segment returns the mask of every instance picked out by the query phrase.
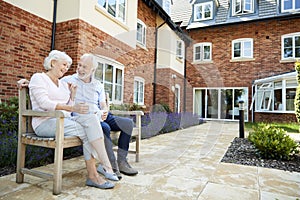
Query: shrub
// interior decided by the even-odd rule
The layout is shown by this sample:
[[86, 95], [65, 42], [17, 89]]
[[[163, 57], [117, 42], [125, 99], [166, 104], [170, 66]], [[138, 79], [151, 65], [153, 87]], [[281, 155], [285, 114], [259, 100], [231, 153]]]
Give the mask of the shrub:
[[295, 111], [296, 117], [298, 122], [300, 122], [300, 63], [297, 59], [297, 62], [295, 62], [295, 68], [297, 72], [297, 79], [298, 85], [296, 91], [296, 96], [294, 101], [295, 107]]
[[280, 128], [277, 128], [273, 126], [261, 123], [257, 127], [253, 127], [253, 132], [249, 132], [248, 140], [254, 144], [254, 145], [258, 150], [259, 155], [263, 157], [264, 158], [269, 158], [281, 160], [290, 160], [292, 156], [299, 152], [298, 147], [299, 149], [299, 144], [298, 144], [286, 134], [287, 132]]
[[177, 130], [181, 128], [186, 128], [192, 126], [197, 125], [201, 123], [201, 121], [198, 116], [192, 113], [184, 112], [186, 113], [177, 113], [157, 112], [146, 113], [142, 118], [142, 138], [148, 138], [163, 133], [171, 132]]

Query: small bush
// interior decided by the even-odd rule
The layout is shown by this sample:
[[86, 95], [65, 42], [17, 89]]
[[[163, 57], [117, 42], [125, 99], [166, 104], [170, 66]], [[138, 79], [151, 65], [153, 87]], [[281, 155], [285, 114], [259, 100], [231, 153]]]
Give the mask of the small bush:
[[299, 152], [298, 147], [299, 149], [299, 144], [298, 144], [286, 134], [287, 132], [280, 128], [277, 128], [273, 126], [261, 123], [257, 126], [253, 128], [253, 132], [249, 132], [248, 140], [254, 144], [254, 145], [258, 150], [259, 155], [265, 158], [269, 159], [269, 158], [281, 160], [290, 160], [292, 156]]

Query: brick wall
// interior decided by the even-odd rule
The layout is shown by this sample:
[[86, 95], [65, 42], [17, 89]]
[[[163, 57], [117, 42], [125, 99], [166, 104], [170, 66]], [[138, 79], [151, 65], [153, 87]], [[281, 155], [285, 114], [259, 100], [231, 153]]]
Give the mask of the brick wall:
[[295, 114], [290, 113], [292, 114], [273, 113], [261, 113], [257, 112], [256, 114], [255, 112], [255, 117], [254, 121], [257, 122], [289, 122], [296, 122], [297, 120]]
[[[212, 42], [212, 57], [213, 63], [205, 64], [196, 64], [187, 68], [187, 77], [189, 84], [193, 87], [248, 87], [249, 96], [248, 101], [250, 104], [252, 100], [251, 93], [251, 85], [254, 80], [291, 71], [294, 70], [294, 62], [281, 63], [281, 36], [290, 33], [299, 32], [300, 17], [299, 19], [273, 20], [275, 19], [256, 22], [242, 23], [230, 25], [190, 30], [189, 34], [193, 40], [193, 43], [206, 42]], [[231, 62], [231, 41], [239, 38], [253, 38], [254, 54], [254, 61], [235, 62]], [[188, 50], [188, 61], [192, 63], [193, 55], [193, 45], [191, 45]]]
[[0, 99], [4, 100], [12, 96], [16, 96], [17, 92], [16, 81], [22, 78], [30, 78], [33, 73], [43, 71], [43, 60], [50, 50], [51, 40], [51, 23], [3, 1], [0, 1], [0, 61], [1, 65], [0, 70]]
[[151, 10], [141, 1], [139, 1], [138, 18], [142, 20], [147, 26], [147, 49], [141, 48], [139, 46], [135, 49], [117, 40], [113, 37], [94, 27], [82, 20], [77, 19], [57, 24], [56, 39], [56, 48], [61, 49], [69, 54], [74, 59], [74, 67], [69, 71], [74, 72], [78, 61], [80, 57], [83, 53], [90, 52], [111, 58], [123, 64], [125, 68], [124, 71], [124, 103], [133, 103], [134, 77], [139, 76], [145, 80], [145, 104], [149, 109], [153, 103], [153, 89], [152, 82], [153, 82], [155, 42], [155, 28], [156, 14]]
[[[176, 84], [180, 85], [180, 109], [182, 112], [183, 108], [183, 100], [184, 94], [183, 96], [184, 82], [184, 76], [170, 69], [158, 69], [157, 72], [158, 76], [157, 77], [157, 83], [156, 104], [161, 104], [163, 103], [168, 105], [173, 112], [175, 108], [174, 106], [175, 102], [175, 95], [173, 90], [172, 92], [172, 86], [173, 88]], [[176, 78], [172, 78], [172, 75], [176, 75]]]

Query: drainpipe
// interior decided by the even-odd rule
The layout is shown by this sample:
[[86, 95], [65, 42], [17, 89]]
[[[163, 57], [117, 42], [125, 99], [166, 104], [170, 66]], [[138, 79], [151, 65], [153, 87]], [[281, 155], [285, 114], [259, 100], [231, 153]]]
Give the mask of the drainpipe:
[[185, 55], [184, 59], [185, 57], [184, 66], [184, 86], [183, 91], [184, 89], [183, 93], [184, 93], [183, 101], [184, 99], [183, 106], [183, 111], [186, 112], [186, 84], [187, 86], [186, 80], [187, 82], [186, 78], [187, 80], [186, 76], [187, 78], [186, 73], [187, 57], [187, 48], [189, 45], [185, 43]]
[[51, 47], [50, 51], [54, 49], [55, 49], [55, 37], [56, 27], [56, 23], [57, 7], [57, 0], [54, 0], [53, 16], [52, 29], [51, 43]]
[[155, 43], [155, 47], [154, 62], [154, 73], [153, 88], [153, 105], [157, 104], [156, 103], [156, 81], [157, 65], [157, 50], [158, 46], [157, 48], [158, 40], [158, 29], [163, 26], [166, 22], [163, 23], [157, 27], [156, 28]]

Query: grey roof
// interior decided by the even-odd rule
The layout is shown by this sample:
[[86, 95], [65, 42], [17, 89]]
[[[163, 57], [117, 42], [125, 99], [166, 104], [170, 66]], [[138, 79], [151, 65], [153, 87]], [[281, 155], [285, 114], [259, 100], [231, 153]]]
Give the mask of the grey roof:
[[[192, 5], [194, 3], [199, 1], [192, 1], [191, 5], [189, 0], [173, 0], [173, 4], [171, 12], [171, 17], [174, 22], [182, 22], [180, 26], [183, 27], [187, 27], [187, 29], [191, 29], [218, 25], [222, 25], [234, 23], [250, 21], [259, 20], [270, 18], [279, 17], [295, 16], [299, 17], [300, 11], [298, 11], [291, 13], [279, 13], [279, 4], [280, 0], [255, 0], [255, 12], [250, 14], [246, 14], [237, 16], [231, 16], [231, 10], [232, 0], [211, 0], [215, 2], [218, 2], [219, 6], [215, 10], [215, 14], [214, 18], [210, 20], [206, 20], [195, 22], [192, 21]], [[204, 0], [202, 1], [208, 1]]]
[[192, 13], [192, 6], [189, 2], [189, 0], [173, 0], [173, 4], [171, 8], [171, 19], [176, 23], [180, 22], [181, 23], [180, 26], [182, 27], [186, 27], [189, 23]]

